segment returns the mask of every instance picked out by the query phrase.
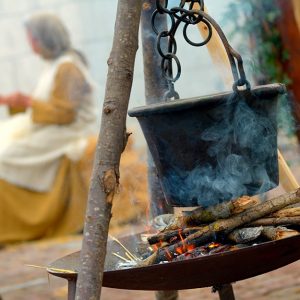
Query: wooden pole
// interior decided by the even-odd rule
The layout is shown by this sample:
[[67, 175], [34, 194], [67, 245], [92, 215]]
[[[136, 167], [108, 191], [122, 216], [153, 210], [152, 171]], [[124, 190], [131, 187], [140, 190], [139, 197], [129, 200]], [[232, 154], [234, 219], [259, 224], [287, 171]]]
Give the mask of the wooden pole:
[[126, 145], [128, 136], [126, 132], [126, 118], [133, 76], [135, 57], [138, 46], [138, 33], [142, 0], [119, 0], [116, 19], [113, 45], [110, 56], [108, 60], [108, 71], [105, 96], [102, 113], [101, 127], [99, 136], [101, 137], [98, 141], [88, 200], [88, 204], [85, 222], [83, 242], [80, 259], [80, 269], [78, 277], [76, 292], [76, 299], [81, 300], [94, 300], [99, 299], [101, 292], [104, 263], [106, 254], [106, 248], [109, 224], [111, 216], [111, 210], [113, 198], [119, 182], [119, 170], [120, 156]]
[[[216, 66], [219, 71], [219, 73], [223, 80], [225, 87], [231, 89], [234, 81], [233, 76], [231, 70], [229, 59], [223, 44], [216, 30], [212, 27], [212, 38], [206, 46], [209, 52], [212, 61]], [[197, 26], [202, 37], [206, 40], [208, 33], [208, 28], [206, 24], [200, 21]], [[195, 4], [195, 9], [201, 9], [198, 3]], [[205, 12], [208, 13], [206, 6], [205, 8]]]
[[[152, 28], [151, 21], [151, 17], [156, 8], [156, 0], [143, 0], [141, 20], [142, 41], [143, 49], [144, 74], [146, 103], [147, 105], [162, 102], [164, 94], [168, 91], [168, 85], [166, 79], [162, 77], [161, 64], [162, 59], [156, 49], [156, 35]], [[169, 205], [167, 203], [164, 196], [155, 166], [150, 153], [148, 151], [148, 175], [150, 198], [150, 206], [151, 218], [162, 214], [173, 213], [173, 208]], [[167, 20], [164, 14], [158, 14], [156, 20], [155, 24], [158, 30], [161, 31], [166, 30], [167, 26]], [[167, 50], [167, 42], [165, 46]]]
[[300, 31], [300, 1], [298, 0], [292, 0], [292, 3], [295, 16], [298, 28]]
[[278, 149], [278, 153], [279, 171], [279, 175], [280, 183], [286, 192], [287, 191], [291, 191], [299, 188], [299, 184], [298, 184], [297, 180], [291, 171], [289, 167], [284, 158], [279, 150]]
[[[157, 37], [152, 28], [151, 21], [151, 17], [156, 8], [156, 0], [143, 0], [141, 19], [142, 40], [143, 50], [144, 72], [145, 88], [146, 104], [151, 104], [163, 101], [163, 97], [168, 89], [167, 81], [162, 76], [161, 66], [160, 68], [162, 58], [158, 53], [156, 49], [156, 41]], [[148, 152], [148, 177], [150, 197], [150, 210], [152, 218], [159, 215], [174, 212], [173, 207], [167, 204], [163, 193], [154, 162], [149, 151]], [[174, 300], [178, 299], [178, 291], [157, 291], [155, 295], [157, 300]], [[167, 20], [165, 14], [157, 15], [156, 22], [156, 26], [159, 32], [165, 30], [167, 27]], [[167, 42], [165, 46], [167, 50]]]

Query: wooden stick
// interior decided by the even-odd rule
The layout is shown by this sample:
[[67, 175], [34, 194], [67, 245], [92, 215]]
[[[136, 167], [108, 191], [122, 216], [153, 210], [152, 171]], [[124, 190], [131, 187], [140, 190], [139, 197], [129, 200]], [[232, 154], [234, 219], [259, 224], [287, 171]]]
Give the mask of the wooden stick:
[[159, 250], [139, 264], [142, 266], [149, 265], [172, 259], [179, 248], [184, 252], [188, 249], [189, 245], [198, 246], [210, 240], [219, 233], [223, 233], [227, 234], [236, 228], [272, 213], [289, 205], [300, 202], [300, 189], [266, 201], [258, 205], [251, 208], [244, 212], [230, 218], [222, 220], [218, 220], [208, 226], [205, 226], [195, 233], [190, 235], [182, 241]]
[[127, 253], [131, 259], [132, 260], [138, 260], [138, 258], [133, 254], [132, 254], [130, 250], [126, 247], [115, 237], [111, 235], [108, 236], [112, 239], [112, 240], [118, 244], [125, 250], [125, 254]]
[[127, 259], [123, 257], [117, 253], [113, 252], [112, 254], [117, 257], [126, 262], [128, 262], [132, 261], [132, 259], [130, 256], [129, 259]]
[[294, 10], [293, 9], [295, 16], [295, 20], [296, 18], [297, 25], [300, 31], [300, 4], [299, 0], [292, 0], [292, 2]]
[[200, 227], [188, 227], [190, 228], [172, 230], [170, 231], [162, 232], [156, 235], [154, 235], [148, 238], [148, 243], [151, 245], [160, 243], [164, 242], [168, 242], [169, 244], [169, 241], [175, 239], [180, 240], [181, 237], [185, 238], [189, 235], [198, 231], [202, 228]]
[[278, 149], [278, 154], [279, 172], [280, 184], [281, 184], [285, 191], [290, 191], [299, 188], [299, 184], [290, 169], [280, 151]]
[[43, 269], [47, 270], [47, 271], [59, 273], [72, 274], [76, 274], [76, 271], [72, 270], [56, 268], [40, 266], [34, 265], [29, 265], [31, 264], [25, 266], [29, 267]]
[[256, 197], [243, 196], [235, 200], [221, 203], [211, 207], [205, 208], [201, 207], [189, 212], [185, 212], [185, 214], [177, 216], [172, 223], [167, 226], [164, 231], [170, 231], [179, 230], [186, 227], [193, 227], [201, 225], [215, 221], [219, 219], [224, 219], [229, 217], [235, 214], [240, 213], [251, 207], [256, 205], [260, 203], [260, 200]]
[[300, 207], [296, 207], [292, 208], [286, 208], [278, 211], [272, 214], [270, 217], [282, 218], [285, 217], [295, 217], [300, 216]]
[[[160, 233], [152, 236], [148, 238], [148, 243], [151, 245], [166, 242], [170, 244], [172, 240], [172, 242], [180, 241], [181, 237], [185, 238], [190, 235], [202, 229], [203, 225], [202, 227], [190, 227], [183, 229], [179, 229]], [[300, 216], [288, 216], [274, 217], [270, 217], [266, 216], [265, 218], [258, 219], [246, 225], [249, 227], [268, 226], [291, 225], [300, 225]]]
[[109, 224], [111, 216], [111, 211], [113, 199], [119, 183], [119, 170], [120, 156], [126, 145], [128, 136], [126, 133], [126, 121], [129, 99], [131, 91], [134, 69], [135, 57], [138, 46], [138, 33], [142, 1], [130, 0], [124, 1], [118, 0], [118, 6], [115, 27], [114, 40], [110, 56], [108, 60], [108, 71], [105, 95], [102, 112], [101, 127], [96, 152], [89, 193], [87, 209], [83, 237], [83, 242], [80, 257], [80, 270], [78, 276], [76, 291], [76, 299], [81, 299], [88, 300], [100, 298], [105, 258]]
[[288, 225], [300, 225], [300, 217], [286, 217], [272, 218], [266, 217], [268, 218], [262, 218], [254, 221], [246, 225], [249, 226], [255, 226], [253, 227], [260, 226], [269, 226]]
[[[231, 88], [234, 81], [231, 71], [230, 63], [225, 49], [223, 44], [216, 30], [213, 28], [212, 38], [207, 45], [206, 45], [210, 55], [213, 62], [219, 70], [219, 72], [222, 78], [226, 88]], [[208, 34], [208, 29], [206, 24], [200, 21], [197, 26], [203, 39], [206, 39]], [[195, 3], [194, 8], [196, 9], [200, 9], [199, 3]], [[207, 10], [205, 6], [205, 11], [207, 14]]]
[[[270, 215], [247, 224], [247, 226], [251, 227], [262, 226], [267, 226], [290, 225], [300, 225], [300, 208], [291, 208], [287, 209], [283, 209], [276, 212]], [[183, 229], [179, 229], [162, 232], [158, 234], [148, 237], [148, 243], [151, 245], [160, 243], [165, 242], [170, 243], [170, 241], [177, 240], [179, 241], [181, 237], [185, 238], [190, 235], [202, 229], [203, 225], [202, 227], [188, 227]]]
[[295, 230], [288, 229], [284, 227], [276, 227], [268, 226], [263, 228], [262, 235], [263, 235], [269, 239], [272, 240], [279, 240], [285, 238], [291, 237], [292, 236], [299, 235], [299, 232]]

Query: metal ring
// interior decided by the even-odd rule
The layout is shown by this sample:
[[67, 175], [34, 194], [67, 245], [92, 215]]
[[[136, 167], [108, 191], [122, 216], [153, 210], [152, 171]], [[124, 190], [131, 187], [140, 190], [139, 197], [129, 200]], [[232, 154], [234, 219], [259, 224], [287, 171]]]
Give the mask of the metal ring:
[[161, 13], [165, 13], [169, 14], [170, 12], [167, 8], [168, 4], [168, 0], [165, 0], [165, 4], [164, 7], [162, 6], [160, 2], [161, 2], [160, 0], [156, 0], [156, 5], [157, 9], [159, 12], [159, 13], [163, 14]]
[[180, 97], [178, 93], [178, 92], [173, 89], [172, 91], [170, 90], [166, 91], [163, 97], [164, 100], [172, 99], [174, 97], [175, 99], [179, 99]]
[[[164, 58], [168, 59], [170, 57], [166, 56], [171, 53], [175, 55], [177, 52], [177, 44], [175, 39], [173, 35], [168, 35], [166, 31], [164, 31], [159, 34], [157, 38], [157, 49], [159, 54]], [[167, 38], [165, 37], [169, 37], [169, 44], [173, 45], [172, 46], [172, 52], [169, 51], [168, 53], [164, 54], [161, 48], [161, 38]]]
[[[151, 20], [151, 22], [152, 28], [156, 35], [160, 34], [159, 33], [159, 32], [156, 27], [155, 25], [155, 21], [156, 17], [159, 12], [158, 10], [155, 10], [152, 15]], [[163, 31], [168, 33], [166, 34], [169, 35], [173, 32], [175, 25], [175, 19], [173, 15], [172, 14], [168, 14], [169, 18], [170, 16], [171, 22], [171, 28], [167, 31]]]
[[[163, 57], [161, 63], [161, 68], [163, 71], [163, 76], [166, 80], [174, 83], [175, 82], [178, 80], [181, 74], [181, 66], [180, 62], [178, 58], [175, 54], [169, 53], [165, 56], [167, 57]], [[174, 77], [172, 73], [172, 77], [168, 75], [165, 71], [165, 63], [167, 59], [169, 63], [172, 64], [172, 60], [173, 58], [176, 63], [177, 67], [177, 73], [175, 77]], [[169, 67], [168, 70], [170, 70]]]
[[247, 91], [251, 90], [251, 85], [249, 81], [245, 79], [244, 81], [243, 79], [243, 83], [240, 79], [234, 82], [232, 87], [234, 92], [239, 92], [239, 90], [240, 92], [239, 87], [241, 87], [245, 86]]
[[203, 19], [202, 22], [206, 25], [207, 25], [208, 30], [208, 34], [207, 38], [203, 41], [199, 43], [196, 43], [190, 40], [187, 35], [187, 29], [190, 24], [185, 24], [184, 28], [183, 29], [183, 34], [185, 39], [190, 45], [195, 46], [197, 47], [206, 45], [210, 40], [212, 36], [213, 33], [211, 24], [205, 19]]
[[[194, 24], [198, 24], [201, 20], [202, 22], [203, 17], [199, 12], [202, 10], [191, 10], [181, 9], [182, 13], [185, 13], [187, 15], [186, 19], [189, 20], [185, 23]], [[197, 15], [199, 16], [196, 16]]]
[[[203, 19], [202, 15], [201, 15], [195, 11], [190, 11], [183, 8], [177, 7], [173, 8], [169, 11], [173, 12], [175, 18], [178, 20], [187, 24], [195, 24], [199, 23]], [[198, 17], [195, 17], [195, 15], [198, 15]], [[192, 19], [195, 18], [195, 20]], [[181, 14], [178, 14], [179, 13]]]

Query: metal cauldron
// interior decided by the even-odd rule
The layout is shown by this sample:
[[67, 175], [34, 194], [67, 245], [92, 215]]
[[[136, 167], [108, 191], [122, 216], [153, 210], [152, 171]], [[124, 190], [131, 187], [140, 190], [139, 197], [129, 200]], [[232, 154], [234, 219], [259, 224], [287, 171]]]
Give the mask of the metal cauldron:
[[154, 160], [166, 199], [172, 206], [209, 206], [245, 195], [251, 196], [268, 191], [278, 185], [277, 130], [276, 120], [278, 96], [286, 91], [283, 84], [272, 84], [243, 91], [238, 91], [188, 99], [176, 100], [133, 109], [128, 113], [132, 117], [137, 117]]
[[[193, 20], [207, 24], [209, 32], [214, 27], [224, 45], [229, 61], [234, 79], [233, 88], [231, 92], [196, 98], [177, 100], [169, 100], [160, 104], [156, 104], [133, 109], [128, 113], [132, 117], [137, 117], [141, 126], [156, 167], [166, 199], [173, 206], [209, 206], [245, 195], [251, 196], [268, 191], [278, 185], [277, 130], [276, 116], [278, 95], [285, 93], [285, 86], [281, 84], [273, 84], [252, 88], [246, 78], [242, 58], [229, 44], [222, 30], [215, 20], [203, 11], [190, 10], [190, 14]], [[162, 71], [169, 66], [164, 62], [169, 61], [169, 65], [176, 56], [176, 46], [168, 46], [175, 51], [165, 54], [157, 47], [162, 56]], [[174, 81], [178, 79], [179, 75], [174, 78], [165, 73], [166, 78], [172, 87]], [[169, 11], [165, 8], [161, 12], [175, 13], [174, 9]], [[174, 35], [169, 37], [169, 43], [174, 43]], [[172, 34], [172, 30], [158, 35]], [[177, 26], [173, 25], [173, 30], [175, 35]], [[183, 19], [178, 17], [177, 23]]]

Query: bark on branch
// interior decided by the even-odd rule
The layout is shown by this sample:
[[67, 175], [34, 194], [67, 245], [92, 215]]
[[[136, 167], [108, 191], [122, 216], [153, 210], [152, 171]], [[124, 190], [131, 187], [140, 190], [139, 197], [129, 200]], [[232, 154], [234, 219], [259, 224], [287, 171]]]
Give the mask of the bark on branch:
[[158, 250], [152, 255], [143, 261], [140, 265], [149, 265], [157, 263], [161, 261], [167, 261], [174, 257], [176, 250], [180, 248], [184, 253], [189, 247], [189, 245], [198, 246], [210, 240], [219, 233], [223, 233], [227, 234], [236, 228], [272, 213], [289, 205], [300, 202], [300, 189], [266, 201], [230, 218], [216, 221], [208, 225], [203, 227], [198, 231], [179, 242]]
[[214, 206], [203, 208], [201, 207], [189, 212], [185, 212], [185, 214], [181, 216], [176, 217], [173, 222], [166, 227], [164, 231], [175, 230], [193, 226], [198, 226], [202, 225], [206, 223], [210, 223], [220, 219], [224, 219], [236, 214], [240, 213], [251, 207], [256, 205], [259, 203], [259, 199], [256, 197], [243, 196], [235, 200], [218, 204]]
[[120, 157], [126, 143], [126, 118], [133, 76], [135, 57], [138, 46], [138, 33], [141, 9], [141, 1], [134, 0], [120, 1], [118, 5], [113, 45], [110, 57], [108, 61], [108, 71], [105, 96], [103, 107], [100, 132], [97, 147], [88, 200], [88, 204], [85, 222], [83, 244], [81, 252], [81, 259], [76, 292], [76, 299], [81, 300], [92, 300], [99, 299], [101, 292], [103, 270], [106, 252], [106, 248], [109, 224], [111, 216], [111, 210], [114, 194], [119, 182], [119, 169]]
[[248, 224], [248, 226], [269, 226], [288, 225], [300, 225], [300, 217], [284, 217], [272, 218], [266, 217], [268, 218], [264, 218], [256, 220]]

